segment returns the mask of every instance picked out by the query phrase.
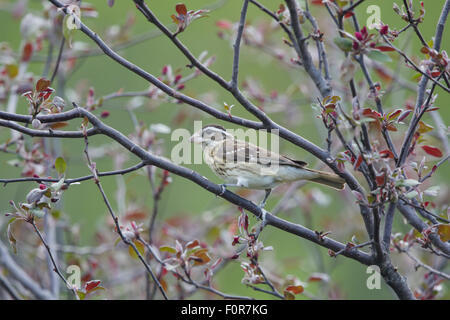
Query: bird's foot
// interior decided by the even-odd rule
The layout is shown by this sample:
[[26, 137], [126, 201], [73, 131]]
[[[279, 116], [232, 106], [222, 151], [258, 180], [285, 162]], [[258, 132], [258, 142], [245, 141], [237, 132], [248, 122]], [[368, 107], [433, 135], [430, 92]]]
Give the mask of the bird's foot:
[[225, 193], [227, 189], [226, 188], [226, 184], [220, 184], [220, 185], [222, 189], [221, 192], [216, 196], [221, 196]]
[[259, 218], [261, 219], [260, 232], [263, 230], [267, 223], [267, 221], [266, 217], [267, 211], [260, 207], [261, 211], [261, 214]]

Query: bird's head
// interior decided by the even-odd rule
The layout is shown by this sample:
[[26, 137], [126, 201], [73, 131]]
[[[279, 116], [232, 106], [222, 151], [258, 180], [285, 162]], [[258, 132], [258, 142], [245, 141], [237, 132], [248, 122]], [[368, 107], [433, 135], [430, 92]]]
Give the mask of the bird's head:
[[228, 133], [224, 127], [217, 125], [207, 125], [190, 137], [190, 141], [197, 144], [201, 144], [203, 146], [211, 146], [218, 142], [222, 141], [228, 138], [235, 138], [229, 133]]

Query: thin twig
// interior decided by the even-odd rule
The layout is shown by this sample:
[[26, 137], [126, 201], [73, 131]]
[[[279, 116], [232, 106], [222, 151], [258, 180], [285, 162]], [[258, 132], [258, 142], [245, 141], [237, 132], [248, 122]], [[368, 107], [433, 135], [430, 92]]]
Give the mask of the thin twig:
[[232, 73], [231, 86], [233, 89], [237, 89], [238, 84], [239, 62], [241, 41], [244, 30], [248, 6], [248, 0], [244, 0], [243, 5], [241, 12], [241, 15], [234, 45], [233, 44], [234, 49], [234, 53]]
[[38, 228], [35, 222], [33, 217], [30, 221], [33, 227], [47, 251], [49, 257], [53, 265], [53, 269], [62, 280], [65, 284], [68, 289], [72, 291], [76, 299], [78, 300], [80, 299], [77, 292], [77, 289], [72, 286], [67, 280], [61, 272], [55, 260], [50, 247], [49, 246]]

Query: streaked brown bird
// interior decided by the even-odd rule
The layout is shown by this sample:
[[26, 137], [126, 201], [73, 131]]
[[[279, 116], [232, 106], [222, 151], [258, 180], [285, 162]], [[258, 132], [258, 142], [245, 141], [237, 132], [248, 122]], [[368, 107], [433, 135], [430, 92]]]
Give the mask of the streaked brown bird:
[[238, 140], [221, 126], [217, 125], [207, 125], [193, 135], [190, 139], [192, 143], [201, 144], [205, 161], [213, 171], [217, 175], [226, 182], [222, 184], [224, 193], [226, 187], [239, 187], [253, 189], [264, 189], [266, 193], [264, 198], [260, 205], [263, 208], [273, 188], [280, 184], [300, 180], [307, 180], [331, 187], [335, 189], [342, 190], [345, 184], [344, 179], [335, 174], [306, 168], [307, 163], [302, 161], [293, 160], [289, 158], [259, 147], [250, 143]]

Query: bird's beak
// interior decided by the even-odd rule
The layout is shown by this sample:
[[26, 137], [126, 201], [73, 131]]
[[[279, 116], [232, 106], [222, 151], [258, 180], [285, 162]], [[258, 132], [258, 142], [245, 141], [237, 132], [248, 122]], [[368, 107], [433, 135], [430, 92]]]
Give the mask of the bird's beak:
[[202, 138], [201, 136], [198, 132], [196, 133], [189, 138], [191, 139], [189, 139], [191, 143], [200, 144], [202, 143]]

